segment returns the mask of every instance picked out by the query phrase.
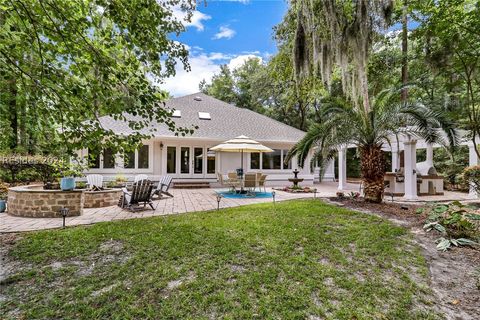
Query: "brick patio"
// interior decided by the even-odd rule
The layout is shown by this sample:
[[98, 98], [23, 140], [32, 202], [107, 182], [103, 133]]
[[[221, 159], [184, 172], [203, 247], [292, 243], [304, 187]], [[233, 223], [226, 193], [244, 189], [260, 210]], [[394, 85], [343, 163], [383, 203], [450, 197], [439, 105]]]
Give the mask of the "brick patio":
[[[159, 206], [154, 210], [148, 210], [136, 212], [131, 212], [120, 208], [116, 206], [101, 208], [84, 208], [82, 216], [70, 217], [66, 218], [66, 226], [83, 225], [88, 225], [100, 222], [149, 217], [200, 211], [215, 210], [217, 206], [215, 189], [172, 189], [173, 198], [167, 197], [154, 203]], [[4, 213], [0, 215], [0, 233], [32, 231], [37, 230], [58, 228], [62, 226], [62, 218], [32, 218], [16, 217]], [[233, 207], [259, 203], [272, 202], [272, 198], [260, 198], [232, 199], [222, 198], [220, 205], [221, 208]], [[419, 201], [437, 201], [468, 200], [468, 196], [464, 194], [450, 192], [446, 192], [444, 196], [421, 197]], [[337, 184], [332, 182], [325, 182], [314, 187], [318, 190], [316, 197], [329, 197], [334, 196], [337, 191]], [[288, 193], [280, 191], [276, 191], [276, 201], [282, 201], [294, 199], [309, 198], [315, 197], [313, 193]], [[358, 185], [353, 184], [349, 184], [346, 191], [358, 191]], [[402, 198], [395, 198], [394, 201], [402, 201]], [[384, 199], [390, 201], [389, 196]]]

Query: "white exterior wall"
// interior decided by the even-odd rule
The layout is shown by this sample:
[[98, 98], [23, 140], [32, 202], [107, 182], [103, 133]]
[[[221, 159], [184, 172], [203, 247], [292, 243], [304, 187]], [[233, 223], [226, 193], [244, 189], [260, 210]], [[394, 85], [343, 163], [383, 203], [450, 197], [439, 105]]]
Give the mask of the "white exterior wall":
[[[194, 138], [172, 138], [156, 138], [145, 142], [149, 147], [149, 169], [129, 169], [123, 168], [123, 157], [117, 156], [116, 169], [102, 169], [103, 160], [101, 159], [101, 169], [91, 169], [85, 172], [85, 174], [100, 174], [104, 175], [106, 180], [114, 180], [116, 175], [122, 175], [126, 177], [131, 181], [136, 174], [147, 174], [151, 180], [156, 181], [162, 176], [168, 174], [174, 177], [174, 181], [206, 181], [211, 182], [212, 186], [216, 186], [217, 178], [217, 172], [224, 174], [230, 171], [234, 171], [240, 167], [241, 154], [237, 153], [217, 152], [215, 156], [215, 173], [207, 174], [207, 162], [205, 157], [203, 160], [203, 174], [193, 174], [193, 148], [202, 148], [205, 155], [208, 148], [212, 147], [224, 141], [222, 140], [209, 140]], [[243, 164], [244, 172], [261, 172], [268, 175], [267, 180], [267, 186], [282, 186], [289, 185], [288, 179], [293, 177], [293, 170], [297, 168], [300, 172], [299, 177], [305, 179], [301, 185], [313, 185], [313, 176], [309, 168], [298, 168], [297, 163], [296, 158], [292, 159], [292, 165], [291, 169], [282, 169], [268, 170], [266, 169], [254, 170], [250, 168], [250, 153], [244, 153], [243, 158]], [[167, 147], [177, 147], [176, 174], [167, 173]], [[180, 172], [180, 151], [182, 147], [188, 147], [190, 151], [190, 165], [188, 174]], [[295, 143], [275, 142], [268, 142], [258, 141], [272, 149], [289, 150]], [[78, 153], [85, 158], [87, 155], [87, 150], [82, 150]], [[307, 158], [306, 164], [310, 162], [310, 158]]]

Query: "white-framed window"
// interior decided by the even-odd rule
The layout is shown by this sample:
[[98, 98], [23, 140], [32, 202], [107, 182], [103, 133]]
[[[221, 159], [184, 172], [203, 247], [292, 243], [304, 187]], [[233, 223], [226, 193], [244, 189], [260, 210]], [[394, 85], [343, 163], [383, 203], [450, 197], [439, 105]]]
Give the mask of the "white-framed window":
[[[111, 149], [107, 148], [101, 151], [101, 152], [93, 150], [87, 150], [88, 154], [89, 169], [113, 169], [121, 167], [128, 169], [150, 169], [152, 158], [152, 146], [149, 144], [143, 144], [140, 148], [134, 151], [121, 154], [115, 153]], [[117, 162], [117, 159], [122, 159], [123, 156], [123, 161]]]
[[274, 149], [274, 151], [269, 153], [250, 153], [250, 169], [255, 170], [280, 170], [291, 169], [292, 165], [290, 160], [287, 164], [283, 163], [285, 158], [288, 153], [288, 150]]
[[140, 148], [132, 152], [128, 152], [123, 154], [123, 168], [128, 169], [150, 169], [150, 163], [151, 145], [147, 144], [143, 144]]

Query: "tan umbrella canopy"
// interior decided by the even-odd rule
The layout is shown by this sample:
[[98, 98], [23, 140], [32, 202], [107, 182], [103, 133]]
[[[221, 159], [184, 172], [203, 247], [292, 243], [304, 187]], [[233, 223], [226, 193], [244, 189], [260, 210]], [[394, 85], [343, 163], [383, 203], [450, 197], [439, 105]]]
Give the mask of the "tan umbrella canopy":
[[240, 152], [242, 156], [241, 157], [241, 167], [243, 172], [243, 152], [273, 152], [273, 150], [265, 146], [254, 140], [242, 135], [230, 140], [224, 142], [214, 147], [209, 149], [213, 151], [230, 152]]

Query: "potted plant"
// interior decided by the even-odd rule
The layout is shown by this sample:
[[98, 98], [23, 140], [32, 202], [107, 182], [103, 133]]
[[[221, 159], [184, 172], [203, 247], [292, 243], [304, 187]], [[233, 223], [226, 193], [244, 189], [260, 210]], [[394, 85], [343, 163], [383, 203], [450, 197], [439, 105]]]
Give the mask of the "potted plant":
[[119, 187], [120, 188], [125, 187], [125, 185], [128, 180], [125, 176], [121, 175], [117, 175], [115, 178], [115, 183], [116, 183], [115, 187]]
[[8, 193], [8, 189], [6, 185], [0, 182], [0, 213], [1, 213], [5, 212], [6, 208], [7, 197]]
[[81, 177], [82, 175], [82, 169], [80, 165], [72, 164], [66, 164], [68, 165], [63, 165], [60, 171], [61, 173], [62, 178], [60, 180], [60, 189], [63, 191], [70, 191], [74, 190], [76, 185], [75, 180], [76, 177]]

